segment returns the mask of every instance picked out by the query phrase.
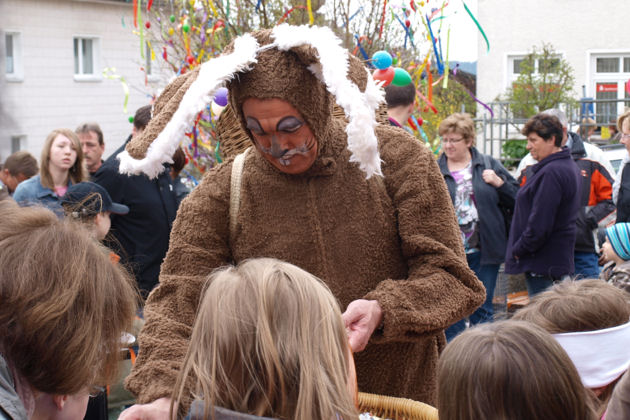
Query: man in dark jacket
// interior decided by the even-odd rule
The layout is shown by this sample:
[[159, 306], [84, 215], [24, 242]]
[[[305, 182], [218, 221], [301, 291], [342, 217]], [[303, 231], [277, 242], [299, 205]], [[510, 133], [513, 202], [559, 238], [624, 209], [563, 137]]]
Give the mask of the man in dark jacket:
[[562, 125], [556, 117], [542, 114], [538, 114], [530, 119], [523, 128], [523, 134], [527, 136], [527, 148], [538, 163], [531, 168], [531, 175], [517, 194], [513, 220], [507, 246], [505, 269], [506, 273], [513, 274], [525, 273], [530, 296], [541, 292], [563, 276], [573, 274], [574, 270], [574, 260], [573, 253], [576, 235], [576, 224], [580, 203], [581, 184], [580, 171], [571, 157], [570, 150], [561, 146], [563, 134]]
[[[563, 127], [563, 138], [562, 145], [569, 148], [572, 158], [580, 169], [581, 181], [580, 210], [578, 215], [576, 240], [574, 252], [575, 275], [585, 278], [597, 278], [599, 274], [598, 257], [596, 249], [595, 233], [598, 225], [612, 223], [615, 212], [615, 206], [612, 199], [612, 190], [614, 174], [613, 169], [601, 150], [596, 146], [583, 141], [579, 135], [568, 131], [567, 127], [568, 121], [564, 113], [557, 109], [543, 110], [543, 114], [552, 115], [558, 118]], [[522, 187], [531, 176], [531, 170], [537, 162], [529, 153], [521, 162], [517, 171], [519, 183]]]
[[132, 134], [123, 145], [110, 156], [94, 175], [94, 181], [104, 187], [114, 201], [129, 206], [130, 212], [123, 217], [112, 215], [111, 222], [111, 232], [114, 240], [106, 244], [121, 256], [121, 262], [130, 268], [135, 276], [138, 286], [145, 297], [158, 282], [160, 267], [168, 249], [170, 231], [177, 211], [177, 204], [168, 167], [155, 179], [151, 179], [145, 175], [128, 176], [119, 174], [119, 162], [116, 157], [130, 140], [142, 132], [151, 118], [151, 106], [139, 108], [135, 115]]

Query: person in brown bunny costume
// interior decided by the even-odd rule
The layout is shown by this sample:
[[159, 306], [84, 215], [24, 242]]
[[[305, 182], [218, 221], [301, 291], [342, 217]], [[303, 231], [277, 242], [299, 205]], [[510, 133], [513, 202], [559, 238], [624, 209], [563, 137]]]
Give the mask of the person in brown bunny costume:
[[[227, 82], [231, 105], [254, 145], [241, 157], [242, 171], [231, 159], [209, 171], [200, 184], [182, 203], [172, 231], [169, 250], [161, 270], [159, 286], [150, 294], [145, 308], [146, 324], [140, 336], [140, 354], [126, 386], [137, 395], [139, 404], [125, 411], [120, 419], [167, 418], [172, 385], [184, 356], [205, 278], [218, 267], [256, 257], [271, 257], [290, 262], [323, 279], [341, 304], [357, 368], [360, 391], [410, 398], [435, 405], [437, 359], [445, 344], [444, 328], [474, 311], [485, 300], [484, 288], [467, 266], [454, 211], [443, 180], [431, 151], [406, 132], [374, 122], [374, 111], [384, 96], [360, 61], [343, 50], [329, 28], [280, 26], [239, 37], [224, 55], [173, 81], [156, 102], [152, 119], [143, 136], [130, 143], [121, 158], [121, 171], [154, 173], [178, 145], [180, 130], [186, 127], [223, 82]], [[348, 122], [331, 115], [335, 101], [345, 110]]]

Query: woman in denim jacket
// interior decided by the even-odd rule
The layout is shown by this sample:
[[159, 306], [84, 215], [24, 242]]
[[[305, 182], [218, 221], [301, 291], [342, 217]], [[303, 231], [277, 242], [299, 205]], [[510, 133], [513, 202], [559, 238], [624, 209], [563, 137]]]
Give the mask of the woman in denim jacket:
[[70, 185], [87, 180], [86, 173], [83, 163], [83, 154], [79, 139], [75, 133], [68, 129], [56, 129], [49, 134], [44, 144], [41, 157], [40, 173], [26, 181], [19, 184], [13, 196], [14, 200], [22, 206], [42, 205], [53, 211], [61, 218], [64, 213], [59, 201]]

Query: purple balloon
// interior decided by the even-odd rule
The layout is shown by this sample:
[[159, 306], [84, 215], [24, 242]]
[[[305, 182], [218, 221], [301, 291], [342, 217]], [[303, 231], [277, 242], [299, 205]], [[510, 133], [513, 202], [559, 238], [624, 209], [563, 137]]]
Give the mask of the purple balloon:
[[220, 87], [216, 92], [214, 98], [214, 102], [218, 105], [222, 106], [226, 106], [228, 102], [228, 89], [224, 87]]

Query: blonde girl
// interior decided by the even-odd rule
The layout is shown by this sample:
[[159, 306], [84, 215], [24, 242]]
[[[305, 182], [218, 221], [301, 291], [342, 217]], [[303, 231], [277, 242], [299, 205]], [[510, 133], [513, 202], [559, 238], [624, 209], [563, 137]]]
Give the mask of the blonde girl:
[[356, 393], [356, 380], [353, 361], [348, 350], [348, 339], [338, 304], [329, 290], [320, 280], [296, 266], [278, 260], [262, 258], [248, 260], [236, 266], [219, 269], [210, 276], [199, 308], [186, 358], [175, 388], [173, 399], [185, 407], [192, 397], [204, 401], [193, 404], [192, 411], [193, 418], [218, 418], [227, 410], [253, 415], [285, 419], [356, 419], [358, 415], [352, 400]]

